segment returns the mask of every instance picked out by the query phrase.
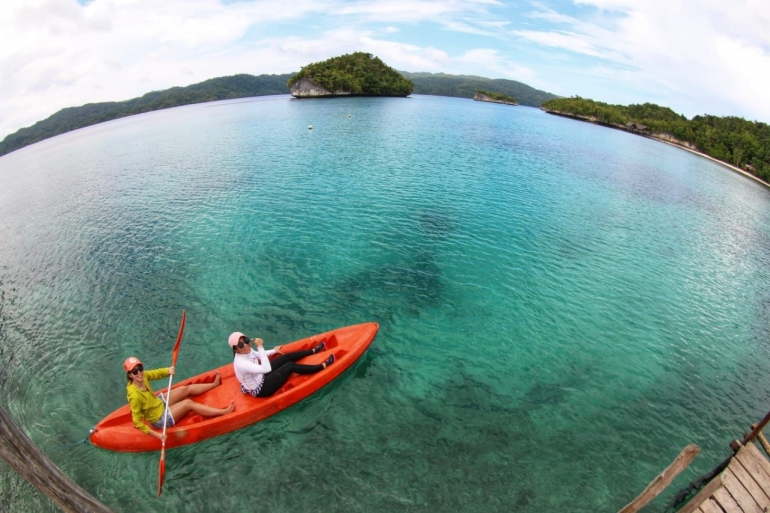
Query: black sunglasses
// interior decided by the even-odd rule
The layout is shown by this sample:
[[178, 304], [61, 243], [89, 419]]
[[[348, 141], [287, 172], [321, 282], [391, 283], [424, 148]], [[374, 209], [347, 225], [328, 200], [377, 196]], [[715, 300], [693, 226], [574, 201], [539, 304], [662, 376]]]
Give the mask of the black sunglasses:
[[140, 372], [143, 372], [143, 365], [140, 364], [136, 366], [133, 369], [129, 371], [130, 374], [135, 375]]
[[249, 345], [250, 341], [247, 339], [244, 340], [239, 340], [239, 341], [236, 348], [241, 349]]

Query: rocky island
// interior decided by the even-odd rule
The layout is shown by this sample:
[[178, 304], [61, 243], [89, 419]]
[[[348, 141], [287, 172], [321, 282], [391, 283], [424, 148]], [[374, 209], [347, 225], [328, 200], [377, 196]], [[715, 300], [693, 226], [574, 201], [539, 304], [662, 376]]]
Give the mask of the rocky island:
[[351, 96], [386, 96], [405, 97], [412, 93], [413, 87], [412, 82], [371, 54], [363, 52], [355, 52], [305, 66], [287, 81], [291, 95], [297, 98], [309, 98]]
[[476, 91], [473, 98], [476, 101], [480, 101], [498, 103], [516, 106], [518, 104], [515, 99], [509, 96], [502, 94], [483, 91]]

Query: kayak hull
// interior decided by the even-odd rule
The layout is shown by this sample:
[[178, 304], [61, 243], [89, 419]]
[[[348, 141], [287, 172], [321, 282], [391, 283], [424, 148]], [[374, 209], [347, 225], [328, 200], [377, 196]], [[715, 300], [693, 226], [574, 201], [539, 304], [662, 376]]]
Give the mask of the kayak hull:
[[[330, 354], [335, 354], [335, 362], [320, 372], [310, 375], [293, 374], [286, 384], [269, 398], [257, 398], [241, 393], [240, 384], [235, 376], [232, 362], [175, 384], [172, 389], [191, 384], [213, 382], [218, 370], [222, 379], [220, 386], [190, 399], [197, 402], [220, 408], [226, 407], [231, 401], [235, 401], [235, 409], [232, 413], [217, 417], [203, 417], [191, 412], [166, 431], [166, 449], [195, 443], [240, 429], [261, 421], [289, 407], [315, 392], [339, 376], [363, 354], [375, 337], [379, 328], [378, 323], [366, 323], [340, 328], [282, 345], [281, 349], [284, 353], [312, 348], [322, 341], [326, 341], [326, 348], [322, 352], [304, 358], [298, 363], [319, 364], [326, 360]], [[90, 442], [99, 448], [123, 452], [140, 452], [161, 450], [161, 440], [143, 433], [134, 426], [129, 408], [127, 404], [100, 421], [90, 436]]]

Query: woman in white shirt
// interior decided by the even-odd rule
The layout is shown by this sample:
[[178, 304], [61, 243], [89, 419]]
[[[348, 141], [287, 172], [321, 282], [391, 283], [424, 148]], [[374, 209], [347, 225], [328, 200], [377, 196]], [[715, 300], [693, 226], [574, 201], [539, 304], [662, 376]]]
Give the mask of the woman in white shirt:
[[[284, 354], [280, 352], [280, 346], [268, 351], [264, 349], [262, 339], [257, 338], [253, 339], [256, 349], [251, 347], [249, 338], [239, 332], [234, 332], [229, 336], [228, 343], [233, 349], [235, 374], [241, 385], [241, 392], [256, 397], [268, 397], [276, 392], [288, 380], [292, 373], [303, 374], [313, 374], [322, 370], [334, 362], [335, 357], [332, 353], [323, 363], [315, 365], [298, 364], [296, 361], [325, 349], [325, 341], [320, 343], [312, 349]], [[274, 354], [281, 354], [271, 362], [268, 357]]]

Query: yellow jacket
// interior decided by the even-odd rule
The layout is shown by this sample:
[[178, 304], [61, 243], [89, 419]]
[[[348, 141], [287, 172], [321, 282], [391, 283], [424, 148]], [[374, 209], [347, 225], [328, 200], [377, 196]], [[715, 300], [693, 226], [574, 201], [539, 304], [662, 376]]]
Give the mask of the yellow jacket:
[[155, 395], [149, 381], [162, 379], [169, 376], [169, 368], [162, 368], [160, 369], [150, 370], [144, 371], [143, 381], [147, 390], [141, 390], [134, 385], [132, 381], [127, 384], [127, 399], [132, 415], [132, 419], [135, 427], [144, 433], [149, 435], [150, 429], [142, 420], [152, 423], [162, 418], [165, 408], [164, 402]]

